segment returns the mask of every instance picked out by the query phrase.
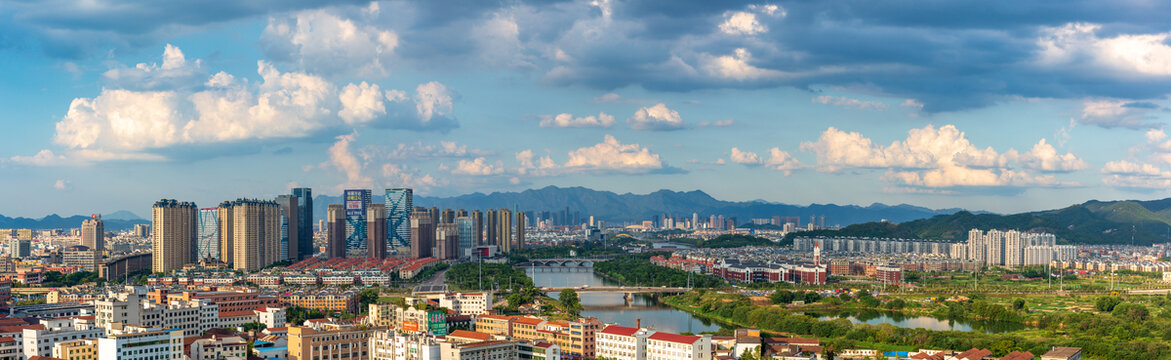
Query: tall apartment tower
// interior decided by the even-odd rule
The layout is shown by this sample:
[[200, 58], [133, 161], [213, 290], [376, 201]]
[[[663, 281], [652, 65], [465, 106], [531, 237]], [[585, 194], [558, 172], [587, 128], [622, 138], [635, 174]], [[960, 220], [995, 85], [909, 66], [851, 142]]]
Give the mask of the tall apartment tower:
[[484, 237], [483, 233], [484, 223], [484, 218], [483, 213], [479, 210], [472, 210], [471, 216], [473, 219], [473, 230], [475, 238], [473, 242], [474, 246], [484, 245]]
[[346, 255], [346, 213], [345, 206], [340, 204], [329, 204], [327, 208], [327, 227], [326, 234], [327, 240], [325, 253], [327, 258], [344, 258]]
[[1024, 256], [1025, 243], [1021, 233], [1015, 230], [1009, 230], [1004, 233], [1004, 265], [1012, 267], [1023, 266], [1025, 261]]
[[202, 260], [208, 259], [215, 260], [220, 260], [220, 245], [221, 241], [220, 237], [219, 212], [218, 208], [204, 208], [199, 210], [198, 221], [198, 248], [197, 259]]
[[279, 261], [280, 239], [280, 208], [276, 201], [250, 200], [236, 200], [232, 206], [233, 236], [233, 269], [248, 271], [258, 270], [274, 262]]
[[411, 245], [411, 215], [414, 210], [413, 203], [413, 190], [409, 188], [385, 189], [385, 206], [387, 214], [388, 249], [394, 249], [397, 253], [402, 254], [408, 253]]
[[[485, 225], [485, 237], [482, 243], [484, 245], [499, 245], [499, 240], [498, 231], [499, 233], [498, 215], [497, 210], [491, 209], [487, 209], [485, 216], [486, 220]], [[504, 251], [504, 249], [499, 249], [499, 251]]]
[[512, 230], [513, 222], [513, 218], [511, 210], [505, 209], [497, 209], [498, 225], [499, 229], [497, 230], [498, 240], [497, 244], [503, 253], [510, 253], [514, 247]]
[[[302, 221], [301, 216], [299, 196], [294, 195], [280, 195], [275, 200], [279, 207], [280, 227], [280, 249], [279, 260], [291, 260], [295, 261], [299, 259], [300, 242], [303, 241], [300, 235], [300, 230]], [[307, 240], [312, 241], [311, 235]]]
[[452, 209], [443, 209], [440, 214], [440, 223], [454, 223], [455, 213]]
[[293, 188], [292, 193], [297, 199], [297, 249], [295, 258], [292, 250], [289, 251], [291, 260], [298, 260], [314, 256], [313, 242], [314, 234], [313, 229], [314, 219], [312, 191], [311, 188]]
[[518, 211], [516, 214], [516, 241], [515, 245], [518, 250], [525, 248], [525, 229], [527, 225], [526, 213], [522, 211]]
[[105, 241], [104, 237], [105, 233], [104, 228], [104, 223], [101, 218], [101, 214], [93, 214], [90, 219], [87, 219], [83, 221], [81, 229], [81, 245], [85, 246], [92, 250], [97, 250], [99, 253], [105, 250]]
[[368, 244], [366, 237], [366, 210], [369, 206], [371, 201], [371, 190], [358, 189], [344, 190], [344, 199], [346, 222], [346, 257], [366, 257], [366, 253]]
[[165, 272], [180, 269], [185, 265], [193, 262], [196, 254], [197, 234], [197, 208], [193, 202], [182, 202], [172, 199], [163, 199], [154, 203], [152, 210], [152, 246], [153, 250], [152, 261], [152, 272]]
[[442, 219], [440, 210], [436, 207], [432, 207], [429, 209], [429, 213], [432, 219], [431, 223], [436, 225], [442, 223]]
[[217, 213], [219, 244], [219, 260], [230, 267], [234, 259], [234, 246], [233, 239], [235, 234], [232, 207], [232, 202], [228, 201], [220, 202]]
[[985, 264], [991, 266], [1002, 265], [1004, 264], [1005, 244], [1004, 232], [995, 229], [991, 229], [985, 233], [985, 242], [987, 247], [986, 254], [986, 260]]
[[968, 250], [967, 252], [969, 261], [970, 259], [980, 264], [984, 264], [986, 261], [986, 254], [987, 248], [983, 232], [978, 229], [973, 229], [969, 231], [968, 240]]
[[368, 251], [367, 257], [381, 259], [387, 257], [387, 248], [388, 244], [387, 233], [387, 213], [385, 204], [374, 204], [368, 206], [366, 216], [367, 222], [366, 231], [367, 229]]
[[432, 221], [429, 211], [419, 208], [411, 216], [411, 243], [410, 255], [415, 258], [422, 258], [432, 256], [432, 249], [434, 245], [435, 231], [435, 225]]
[[437, 225], [435, 230], [436, 250], [435, 257], [442, 260], [457, 259], [459, 246], [459, 233], [457, 225], [453, 223], [442, 223]]

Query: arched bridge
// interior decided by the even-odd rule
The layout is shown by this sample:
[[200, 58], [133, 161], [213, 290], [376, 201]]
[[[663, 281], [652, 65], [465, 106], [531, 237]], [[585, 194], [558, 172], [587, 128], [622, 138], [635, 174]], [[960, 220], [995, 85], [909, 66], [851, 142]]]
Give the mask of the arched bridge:
[[662, 294], [680, 294], [691, 290], [690, 288], [680, 287], [651, 287], [629, 286], [600, 286], [596, 287], [584, 286], [577, 286], [573, 287], [541, 287], [540, 290], [547, 293], [558, 293], [563, 290], [568, 289], [574, 289], [578, 294], [585, 293], [623, 293], [628, 306], [632, 300], [635, 294], [649, 294], [657, 297]]
[[516, 264], [517, 267], [528, 267], [532, 266], [541, 267], [592, 267], [596, 261], [597, 262], [609, 260], [609, 258], [599, 257], [593, 257], [589, 258], [561, 258], [539, 259], [532, 259], [526, 262]]

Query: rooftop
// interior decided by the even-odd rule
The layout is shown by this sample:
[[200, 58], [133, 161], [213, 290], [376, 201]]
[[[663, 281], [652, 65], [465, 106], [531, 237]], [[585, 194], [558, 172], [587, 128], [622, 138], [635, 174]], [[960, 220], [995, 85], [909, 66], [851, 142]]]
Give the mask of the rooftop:
[[670, 333], [664, 332], [657, 332], [648, 337], [648, 340], [655, 340], [666, 341], [685, 344], [693, 344], [702, 337], [696, 336], [689, 336]]
[[632, 336], [640, 330], [635, 328], [613, 325], [611, 325], [602, 330], [601, 332], [607, 334], [619, 335], [624, 336]]

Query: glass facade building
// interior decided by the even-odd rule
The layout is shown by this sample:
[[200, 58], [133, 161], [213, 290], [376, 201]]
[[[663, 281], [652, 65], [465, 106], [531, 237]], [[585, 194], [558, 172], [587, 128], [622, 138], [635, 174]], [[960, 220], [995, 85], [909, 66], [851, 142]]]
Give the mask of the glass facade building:
[[210, 259], [220, 260], [220, 245], [218, 208], [204, 208], [199, 210], [198, 217], [199, 222], [197, 232], [197, 260]]

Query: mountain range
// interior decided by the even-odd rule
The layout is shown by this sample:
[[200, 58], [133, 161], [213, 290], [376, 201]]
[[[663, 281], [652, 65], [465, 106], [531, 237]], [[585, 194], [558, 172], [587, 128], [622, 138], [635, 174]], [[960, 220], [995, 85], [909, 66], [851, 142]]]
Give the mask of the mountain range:
[[[56, 214], [52, 214], [40, 219], [34, 219], [22, 217], [13, 218], [0, 215], [0, 228], [7, 229], [18, 229], [22, 228], [35, 229], [59, 229], [80, 228], [83, 221], [90, 218], [90, 216], [75, 215], [68, 217], [62, 217]], [[118, 214], [112, 217], [103, 214], [103, 220], [105, 231], [118, 231], [132, 228], [136, 224], [149, 224], [150, 220], [142, 219], [127, 211], [118, 211], [110, 215]]]
[[[540, 189], [531, 189], [518, 192], [494, 192], [490, 194], [476, 193], [450, 197], [438, 197], [416, 196], [413, 200], [415, 206], [457, 209], [480, 209], [501, 208], [518, 209], [522, 211], [564, 211], [568, 208], [570, 213], [578, 212], [583, 220], [592, 215], [596, 219], [614, 223], [645, 221], [666, 214], [689, 218], [693, 212], [705, 220], [711, 214], [737, 217], [740, 223], [750, 222], [752, 218], [770, 218], [774, 216], [800, 216], [803, 224], [808, 222], [810, 216], [824, 216], [827, 225], [846, 225], [883, 220], [899, 222], [921, 219], [942, 214], [951, 214], [964, 209], [944, 209], [936, 210], [904, 204], [897, 205], [873, 204], [865, 207], [853, 205], [817, 204], [803, 206], [759, 201], [736, 202], [719, 200], [700, 190], [683, 192], [667, 190], [661, 190], [646, 194], [618, 193], [590, 189], [582, 187], [561, 187], [550, 186]], [[314, 200], [314, 219], [324, 219], [327, 204], [341, 204], [341, 196], [317, 195]], [[380, 195], [376, 194], [374, 202], [380, 202]]]
[[968, 230], [975, 228], [983, 230], [993, 229], [1048, 232], [1056, 235], [1060, 243], [1083, 244], [1094, 244], [1147, 245], [1171, 241], [1171, 198], [1159, 200], [1145, 201], [1128, 200], [1103, 202], [1095, 200], [1059, 209], [1007, 215], [985, 214], [975, 214], [965, 211], [895, 224], [875, 222], [851, 225], [836, 231], [818, 231], [799, 233], [791, 235], [852, 236], [931, 239], [966, 241]]

